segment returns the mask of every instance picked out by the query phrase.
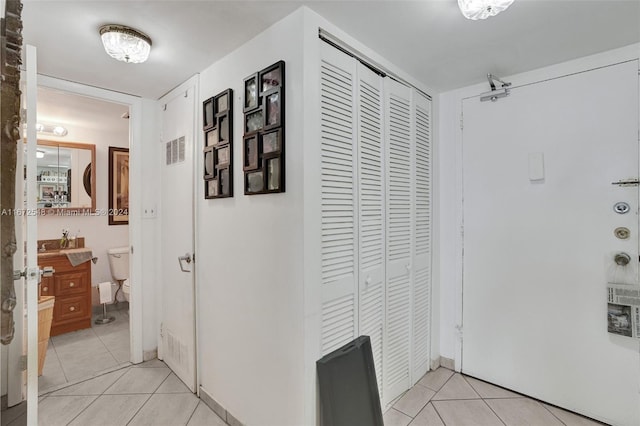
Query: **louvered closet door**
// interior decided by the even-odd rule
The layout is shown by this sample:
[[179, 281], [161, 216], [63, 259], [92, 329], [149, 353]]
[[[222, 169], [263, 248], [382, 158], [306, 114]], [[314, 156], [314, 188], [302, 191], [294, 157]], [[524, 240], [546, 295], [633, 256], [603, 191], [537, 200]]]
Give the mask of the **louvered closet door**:
[[357, 158], [355, 138], [356, 128], [356, 106], [354, 101], [356, 93], [356, 63], [353, 59], [324, 43], [321, 47], [321, 104], [320, 108], [321, 120], [322, 225], [321, 259], [322, 265], [321, 347], [323, 356], [357, 337], [358, 327], [357, 282], [357, 206], [355, 170], [354, 162]]
[[358, 130], [357, 135], [358, 139], [359, 223], [359, 334], [370, 336], [379, 392], [383, 396], [382, 357], [384, 306], [384, 186], [383, 114], [383, 78], [358, 62], [357, 72], [358, 80]]
[[388, 403], [410, 387], [412, 322], [411, 301], [412, 297], [413, 207], [412, 179], [413, 159], [412, 131], [413, 125], [410, 89], [388, 78], [385, 78], [386, 148], [386, 192], [387, 204], [386, 231], [386, 300], [384, 348], [383, 357], [384, 403]]
[[415, 223], [413, 269], [414, 277], [413, 283], [412, 312], [413, 318], [412, 331], [413, 335], [412, 342], [412, 384], [414, 384], [429, 370], [430, 360], [431, 272], [431, 216], [432, 212], [431, 167], [431, 101], [414, 90], [413, 96], [414, 102], [415, 137], [414, 158], [415, 167], [414, 184], [414, 197]]

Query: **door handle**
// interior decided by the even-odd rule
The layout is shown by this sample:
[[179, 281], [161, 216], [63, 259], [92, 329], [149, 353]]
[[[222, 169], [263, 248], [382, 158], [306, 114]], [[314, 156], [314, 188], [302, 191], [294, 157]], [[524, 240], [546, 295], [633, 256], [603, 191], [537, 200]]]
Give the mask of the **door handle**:
[[182, 272], [192, 272], [188, 269], [184, 269], [186, 268], [183, 266], [183, 261], [184, 261], [188, 264], [190, 264], [192, 260], [191, 254], [187, 253], [183, 256], [179, 256], [178, 259], [180, 268]]

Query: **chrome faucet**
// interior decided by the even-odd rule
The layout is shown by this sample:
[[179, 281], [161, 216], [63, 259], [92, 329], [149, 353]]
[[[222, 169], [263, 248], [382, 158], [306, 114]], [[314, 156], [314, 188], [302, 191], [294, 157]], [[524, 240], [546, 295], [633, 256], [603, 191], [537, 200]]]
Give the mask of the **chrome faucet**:
[[42, 243], [42, 244], [39, 250], [41, 252], [45, 252], [46, 250], [46, 243]]

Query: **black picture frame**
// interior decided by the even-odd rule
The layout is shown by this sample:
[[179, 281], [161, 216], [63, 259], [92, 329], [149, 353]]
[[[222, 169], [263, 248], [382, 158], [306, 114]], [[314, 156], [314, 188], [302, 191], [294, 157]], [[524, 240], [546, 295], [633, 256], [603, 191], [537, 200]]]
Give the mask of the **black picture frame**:
[[258, 81], [259, 75], [256, 73], [244, 79], [243, 89], [244, 91], [243, 111], [246, 112], [255, 109], [259, 107], [259, 94]]
[[244, 148], [243, 157], [243, 171], [253, 171], [259, 168], [259, 134], [253, 134], [244, 138], [244, 142], [243, 144]]
[[233, 89], [228, 89], [203, 102], [203, 113], [206, 117], [213, 108], [213, 123], [205, 128], [203, 155], [203, 165], [204, 195], [205, 199], [229, 198], [234, 196], [233, 173]]
[[[279, 61], [244, 79], [245, 92], [244, 109], [243, 170], [245, 175], [244, 184], [244, 195], [253, 195], [285, 192], [286, 175], [285, 148], [285, 61]], [[256, 102], [251, 99], [247, 100], [248, 85], [259, 84], [259, 90]]]
[[208, 99], [203, 102], [203, 130], [206, 131], [212, 129], [215, 125], [215, 108], [214, 97]]

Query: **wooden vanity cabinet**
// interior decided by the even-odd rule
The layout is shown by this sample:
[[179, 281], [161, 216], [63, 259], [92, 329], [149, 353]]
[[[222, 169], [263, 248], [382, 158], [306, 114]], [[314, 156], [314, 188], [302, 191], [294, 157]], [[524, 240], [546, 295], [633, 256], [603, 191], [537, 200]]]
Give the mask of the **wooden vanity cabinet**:
[[55, 271], [51, 277], [42, 277], [40, 288], [41, 296], [55, 296], [55, 300], [51, 332], [51, 336], [91, 327], [92, 310], [91, 301], [91, 262], [89, 261], [73, 267], [64, 254], [50, 254], [38, 257], [38, 264], [41, 270], [45, 267], [52, 267]]

